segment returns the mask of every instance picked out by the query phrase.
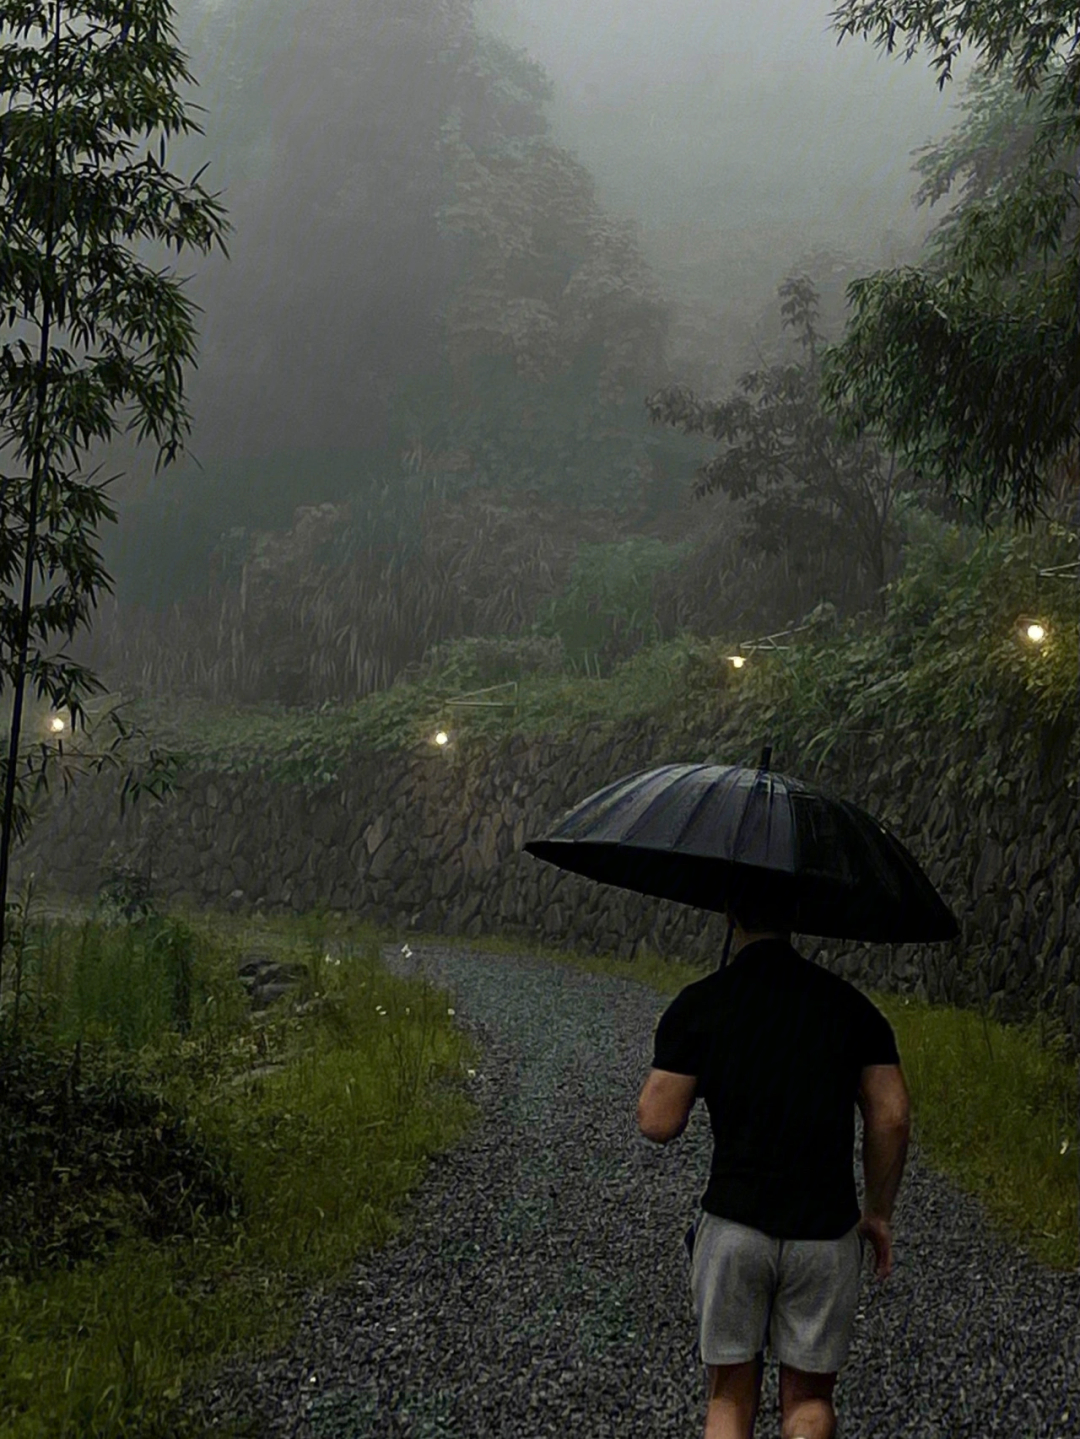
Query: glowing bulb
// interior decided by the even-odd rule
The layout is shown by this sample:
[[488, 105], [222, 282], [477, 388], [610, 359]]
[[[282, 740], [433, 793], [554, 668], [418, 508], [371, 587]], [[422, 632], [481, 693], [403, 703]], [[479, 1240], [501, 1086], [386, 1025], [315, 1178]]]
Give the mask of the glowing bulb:
[[741, 668], [745, 663], [745, 657], [741, 656], [729, 656], [734, 668]]
[[1029, 639], [1035, 642], [1041, 642], [1045, 635], [1044, 627], [1037, 623], [1034, 623], [1027, 626], [1026, 633]]
[[449, 741], [449, 736], [444, 730], [440, 730], [435, 736], [435, 743], [441, 746], [445, 746]]
[[64, 721], [58, 716], [52, 719], [50, 723], [50, 728], [53, 733], [59, 733], [63, 731], [65, 727]]

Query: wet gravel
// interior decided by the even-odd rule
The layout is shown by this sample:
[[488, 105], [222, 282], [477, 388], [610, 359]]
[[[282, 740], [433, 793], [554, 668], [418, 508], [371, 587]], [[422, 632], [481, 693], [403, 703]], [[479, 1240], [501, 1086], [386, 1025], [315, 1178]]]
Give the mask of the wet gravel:
[[[435, 1159], [408, 1208], [406, 1230], [331, 1292], [312, 1293], [296, 1338], [271, 1360], [232, 1363], [200, 1397], [208, 1433], [231, 1415], [249, 1416], [260, 1435], [321, 1439], [698, 1439], [704, 1427], [705, 1380], [697, 1349], [684, 1236], [706, 1184], [712, 1145], [707, 1113], [698, 1105], [682, 1138], [668, 1146], [653, 1145], [637, 1132], [635, 1111], [664, 997], [633, 981], [581, 974], [527, 955], [508, 957], [423, 945], [410, 956], [388, 947], [386, 961], [399, 974], [421, 972], [448, 991], [456, 1020], [484, 1049], [469, 1089], [485, 1118], [455, 1150]], [[1077, 1439], [1080, 1434], [1080, 1275], [1049, 1272], [992, 1234], [977, 1203], [924, 1168], [913, 1140], [894, 1220], [894, 1269], [884, 1285], [876, 1281], [868, 1249], [852, 1350], [837, 1384], [838, 1439]], [[778, 1365], [768, 1353], [756, 1439], [779, 1436]], [[856, 1114], [855, 1170], [861, 1199], [861, 1121]]]

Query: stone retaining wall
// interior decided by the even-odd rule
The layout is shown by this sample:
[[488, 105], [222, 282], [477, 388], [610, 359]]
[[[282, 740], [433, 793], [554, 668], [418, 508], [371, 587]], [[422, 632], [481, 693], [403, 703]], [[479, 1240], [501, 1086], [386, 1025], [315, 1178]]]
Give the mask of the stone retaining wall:
[[[655, 722], [635, 721], [616, 729], [596, 722], [571, 743], [476, 740], [448, 752], [360, 755], [332, 787], [312, 798], [256, 774], [191, 776], [184, 792], [160, 804], [146, 798], [120, 823], [115, 775], [82, 780], [70, 796], [54, 798], [12, 863], [16, 883], [35, 871], [39, 892], [82, 898], [92, 897], [111, 861], [149, 867], [159, 897], [265, 911], [304, 911], [319, 903], [367, 917], [404, 935], [411, 929], [470, 936], [492, 933], [630, 958], [644, 944], [662, 956], [702, 962], [719, 961], [727, 928], [722, 917], [589, 882], [520, 853], [522, 843], [548, 829], [574, 804], [619, 776], [673, 761], [757, 764], [761, 746], [724, 732], [676, 742]], [[995, 996], [997, 1017], [1010, 1022], [1033, 1018], [1039, 1006], [1062, 1019], [1080, 1046], [1080, 899], [1077, 894], [1078, 816], [1071, 732], [1013, 750], [996, 797], [973, 808], [962, 778], [983, 740], [961, 735], [944, 747], [892, 738], [859, 740], [849, 759], [831, 762], [815, 780], [794, 756], [774, 752], [772, 765], [848, 797], [882, 820], [910, 848], [961, 922], [961, 938], [951, 944], [888, 946], [795, 938], [801, 949], [833, 972], [884, 991], [972, 1008]]]

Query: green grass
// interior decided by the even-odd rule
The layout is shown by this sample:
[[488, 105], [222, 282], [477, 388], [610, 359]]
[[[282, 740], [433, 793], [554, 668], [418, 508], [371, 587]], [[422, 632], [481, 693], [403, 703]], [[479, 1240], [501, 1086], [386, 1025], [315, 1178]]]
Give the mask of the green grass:
[[[313, 976], [301, 994], [311, 1007], [299, 1016], [283, 1001], [266, 1022], [251, 1023], [234, 969], [243, 936], [222, 920], [176, 919], [116, 927], [56, 922], [31, 928], [34, 951], [23, 958], [23, 1035], [37, 1042], [27, 1056], [44, 1076], [46, 1058], [82, 1040], [83, 1108], [88, 1110], [110, 1075], [124, 1077], [113, 1089], [153, 1095], [161, 1112], [149, 1119], [177, 1162], [170, 1221], [123, 1197], [146, 1153], [133, 1120], [128, 1142], [118, 1144], [110, 1122], [89, 1137], [62, 1123], [45, 1074], [30, 1127], [3, 1113], [8, 1153], [17, 1143], [39, 1181], [6, 1208], [9, 1236], [21, 1216], [24, 1242], [8, 1244], [0, 1274], [0, 1432], [8, 1437], [180, 1433], [168, 1411], [185, 1381], [239, 1347], [267, 1347], [291, 1332], [303, 1289], [342, 1273], [353, 1257], [394, 1234], [404, 1197], [422, 1178], [427, 1158], [463, 1135], [475, 1113], [461, 1092], [446, 1084], [471, 1060], [472, 1050], [454, 1026], [444, 997], [385, 975], [370, 931], [351, 937], [295, 924], [257, 926], [247, 935], [259, 948], [310, 962]], [[213, 1214], [189, 1195], [198, 1169], [171, 1117], [180, 1116], [213, 1157], [237, 1204]], [[188, 949], [190, 1020], [185, 1032], [161, 1017], [174, 988], [160, 974], [164, 932]], [[41, 1252], [26, 1228], [49, 1232], [51, 1264], [27, 1263]], [[68, 1175], [61, 1189], [43, 1148]]]
[[[346, 918], [316, 914], [286, 921], [181, 912], [132, 924], [53, 919], [28, 926], [22, 962], [22, 1026], [28, 1057], [47, 1080], [48, 1058], [66, 1060], [81, 1035], [84, 1103], [128, 1104], [127, 1128], [84, 1116], [77, 1145], [43, 1078], [35, 1101], [36, 1133], [28, 1135], [1, 1105], [6, 1142], [67, 1165], [68, 1181], [60, 1190], [40, 1163], [38, 1187], [18, 1196], [23, 1225], [49, 1231], [48, 1264], [33, 1245], [0, 1249], [0, 1433], [13, 1439], [140, 1435], [140, 1439], [204, 1433], [185, 1397], [230, 1354], [267, 1352], [294, 1332], [305, 1288], [332, 1285], [361, 1256], [407, 1226], [402, 1210], [431, 1157], [459, 1143], [479, 1117], [461, 1082], [483, 1059], [455, 1025], [446, 993], [385, 971], [380, 949], [392, 936]], [[915, 1138], [931, 1164], [984, 1201], [991, 1223], [1045, 1265], [1068, 1272], [1077, 1268], [1077, 1075], [1049, 1043], [986, 1019], [870, 991], [895, 1028], [911, 1093]], [[704, 971], [645, 954], [633, 962], [538, 948], [524, 941], [412, 936], [410, 946], [458, 944], [494, 954], [527, 950], [557, 964], [640, 982], [655, 992], [657, 1019], [671, 996]], [[237, 957], [247, 947], [307, 962], [311, 972], [295, 1003], [284, 1000], [260, 1023], [250, 1019], [235, 972]], [[146, 1163], [139, 1127], [154, 1134], [162, 1184], [135, 1201], [123, 1177]], [[152, 1096], [144, 1114], [129, 1096]]]

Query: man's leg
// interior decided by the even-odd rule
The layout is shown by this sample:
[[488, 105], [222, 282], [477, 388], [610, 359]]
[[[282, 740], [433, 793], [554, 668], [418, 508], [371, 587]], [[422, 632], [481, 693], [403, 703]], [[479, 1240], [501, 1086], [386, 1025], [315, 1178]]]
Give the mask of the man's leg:
[[813, 1373], [805, 1372], [780, 1363], [779, 1394], [782, 1418], [781, 1439], [833, 1439], [836, 1428], [836, 1417], [832, 1399], [837, 1379], [837, 1372]]
[[764, 1365], [764, 1354], [761, 1350], [752, 1360], [730, 1365], [708, 1365], [708, 1404], [704, 1439], [752, 1439], [759, 1404]]

